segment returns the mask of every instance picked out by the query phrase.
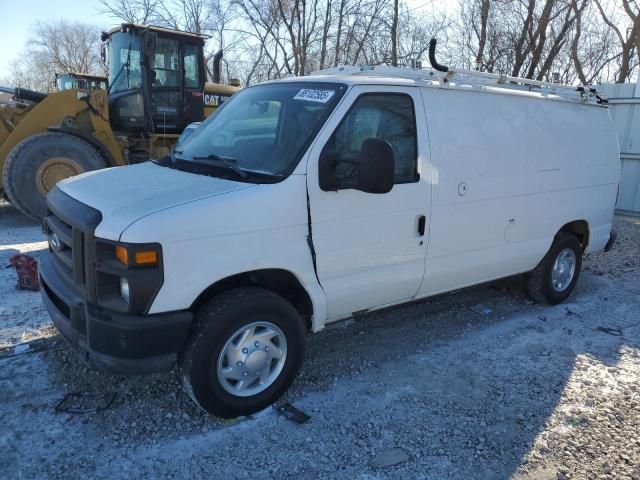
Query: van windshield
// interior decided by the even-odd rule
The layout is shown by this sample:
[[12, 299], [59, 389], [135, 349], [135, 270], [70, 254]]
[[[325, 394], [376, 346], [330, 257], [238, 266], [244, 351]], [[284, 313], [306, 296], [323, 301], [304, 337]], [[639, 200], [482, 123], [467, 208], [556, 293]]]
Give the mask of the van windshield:
[[242, 181], [261, 182], [278, 181], [289, 175], [346, 89], [345, 85], [320, 82], [285, 82], [281, 83], [259, 85], [241, 90], [226, 102], [184, 141], [174, 152], [175, 160], [183, 162], [193, 162], [203, 166], [210, 162], [212, 168], [208, 174], [226, 176], [230, 174]]

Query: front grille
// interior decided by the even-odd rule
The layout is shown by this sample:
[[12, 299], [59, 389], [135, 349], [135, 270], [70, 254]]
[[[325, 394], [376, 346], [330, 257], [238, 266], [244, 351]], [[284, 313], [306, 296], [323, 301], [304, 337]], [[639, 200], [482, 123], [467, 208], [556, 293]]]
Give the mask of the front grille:
[[68, 196], [55, 186], [47, 196], [48, 215], [45, 220], [45, 230], [48, 236], [50, 251], [59, 274], [82, 296], [89, 301], [95, 301], [94, 242], [94, 235], [95, 229], [101, 220], [100, 212]]
[[54, 304], [63, 315], [69, 320], [71, 320], [71, 310], [69, 306], [52, 291], [46, 283], [47, 282], [42, 282], [42, 286], [47, 294], [48, 297]]
[[83, 256], [83, 233], [74, 231], [73, 227], [53, 214], [51, 214], [46, 220], [49, 239], [49, 247], [57, 266], [61, 273], [74, 283], [80, 285], [84, 284], [85, 276]]

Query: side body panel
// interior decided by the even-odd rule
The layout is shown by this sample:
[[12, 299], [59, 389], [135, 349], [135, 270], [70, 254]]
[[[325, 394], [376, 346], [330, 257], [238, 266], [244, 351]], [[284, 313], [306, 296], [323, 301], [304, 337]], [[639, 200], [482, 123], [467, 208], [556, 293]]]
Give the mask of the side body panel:
[[431, 140], [432, 188], [431, 231], [425, 278], [417, 296], [425, 296], [531, 270], [545, 255], [555, 235], [564, 224], [576, 220], [587, 220], [591, 232], [587, 252], [604, 248], [610, 232], [620, 171], [617, 143], [606, 108], [513, 95], [469, 92], [458, 90], [423, 88], [423, 93]]

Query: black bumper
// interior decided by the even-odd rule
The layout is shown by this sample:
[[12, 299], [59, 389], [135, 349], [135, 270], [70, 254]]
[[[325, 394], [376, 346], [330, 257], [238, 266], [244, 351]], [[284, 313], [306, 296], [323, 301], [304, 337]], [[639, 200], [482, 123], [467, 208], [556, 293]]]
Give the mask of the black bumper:
[[80, 356], [83, 362], [93, 369], [112, 373], [129, 374], [142, 374], [168, 370], [175, 364], [178, 352], [182, 349], [187, 338], [192, 321], [192, 312], [185, 311], [148, 315], [136, 315], [121, 313], [88, 303], [79, 292], [58, 273], [50, 253], [44, 251], [40, 258], [40, 273], [43, 301], [54, 323], [62, 335]]

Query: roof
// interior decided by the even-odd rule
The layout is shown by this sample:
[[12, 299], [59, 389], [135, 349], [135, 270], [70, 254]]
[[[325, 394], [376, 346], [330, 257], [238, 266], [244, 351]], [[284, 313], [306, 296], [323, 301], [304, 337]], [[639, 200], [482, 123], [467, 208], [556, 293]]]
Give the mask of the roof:
[[123, 23], [119, 26], [102, 33], [103, 42], [108, 37], [114, 33], [122, 31], [133, 30], [149, 31], [167, 35], [166, 34], [192, 38], [204, 41], [211, 37], [207, 35], [195, 33], [151, 25], [145, 25], [130, 23]]
[[55, 73], [55, 77], [66, 75], [75, 76], [84, 78], [103, 79], [107, 80], [109, 78], [105, 75], [93, 74], [88, 73], [74, 72], [68, 72], [66, 73]]
[[592, 87], [572, 86], [490, 73], [456, 69], [450, 69], [446, 72], [430, 69], [416, 69], [382, 66], [367, 66], [363, 67], [349, 66], [342, 66], [313, 72], [308, 77], [297, 77], [284, 79], [290, 81], [327, 81], [351, 84], [368, 84], [383, 85], [416, 86], [508, 94], [512, 94], [554, 100], [562, 100], [581, 104], [602, 105], [606, 104], [606, 98]]

